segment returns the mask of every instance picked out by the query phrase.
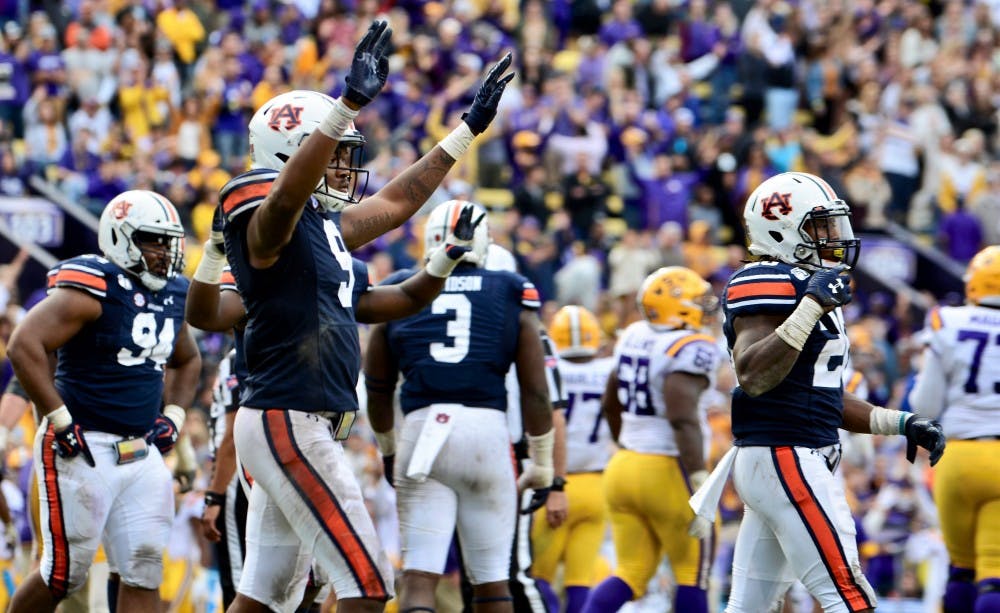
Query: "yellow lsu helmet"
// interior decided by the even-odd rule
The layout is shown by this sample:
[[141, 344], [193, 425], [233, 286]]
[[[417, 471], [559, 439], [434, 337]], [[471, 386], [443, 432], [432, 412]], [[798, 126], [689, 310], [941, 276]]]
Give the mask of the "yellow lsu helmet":
[[597, 354], [601, 341], [601, 333], [599, 324], [596, 316], [584, 307], [572, 305], [563, 307], [554, 315], [548, 330], [550, 337], [554, 343], [559, 356], [565, 358], [591, 357]]
[[637, 295], [638, 308], [647, 321], [655, 327], [674, 329], [685, 327], [696, 329], [702, 327], [704, 313], [714, 310], [719, 301], [712, 293], [711, 285], [691, 269], [679, 266], [663, 267], [649, 275], [644, 281]]
[[1000, 246], [994, 245], [985, 248], [976, 254], [970, 262], [964, 277], [966, 298], [969, 303], [1000, 307]]

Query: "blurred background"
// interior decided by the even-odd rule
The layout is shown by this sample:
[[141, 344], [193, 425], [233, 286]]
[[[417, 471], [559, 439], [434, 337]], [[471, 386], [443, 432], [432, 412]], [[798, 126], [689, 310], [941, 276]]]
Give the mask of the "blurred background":
[[[745, 198], [762, 179], [787, 170], [821, 174], [852, 207], [854, 229], [863, 238], [854, 302], [846, 309], [857, 385], [874, 402], [898, 409], [916, 366], [925, 314], [933, 305], [962, 303], [964, 265], [982, 246], [1000, 242], [1000, 165], [997, 130], [1000, 101], [1000, 1], [996, 0], [310, 0], [0, 0], [0, 263], [0, 342], [44, 291], [46, 269], [61, 258], [96, 251], [96, 217], [110, 198], [127, 189], [154, 189], [174, 201], [187, 227], [187, 272], [197, 264], [221, 186], [247, 168], [247, 121], [268, 98], [291, 89], [311, 89], [339, 96], [355, 43], [374, 18], [387, 18], [394, 31], [390, 78], [384, 92], [358, 118], [373, 193], [447, 134], [470, 103], [483, 71], [507, 50], [514, 50], [516, 78], [508, 87], [497, 119], [450, 174], [425, 209], [452, 198], [468, 198], [488, 207], [493, 241], [509, 249], [544, 299], [543, 321], [563, 304], [582, 304], [599, 315], [609, 351], [618, 330], [637, 318], [634, 295], [645, 275], [663, 265], [685, 264], [721, 288], [746, 256], [741, 218]], [[927, 486], [933, 474], [902, 462], [898, 442], [866, 439], [849, 446], [844, 467], [869, 578], [884, 599], [880, 610], [937, 610], [931, 606], [946, 563]], [[186, 594], [188, 610], [212, 610], [211, 558], [191, 530], [201, 496], [180, 499], [178, 551], [196, 588]], [[355, 253], [369, 263], [373, 282], [420, 261], [422, 214]], [[384, 481], [369, 432], [360, 427], [349, 445], [390, 551], [394, 545], [392, 491]], [[199, 335], [205, 361], [204, 391], [188, 420], [207, 461], [206, 416], [216, 364], [231, 342], [222, 334]], [[7, 448], [4, 488], [13, 509], [30, 473], [30, 423]], [[724, 371], [710, 416], [717, 427], [715, 456], [729, 445], [728, 398], [734, 379]], [[721, 545], [713, 590], [724, 601], [728, 573], [727, 544]], [[726, 525], [735, 527], [741, 509], [729, 495]], [[8, 549], [8, 590], [20, 571]]]

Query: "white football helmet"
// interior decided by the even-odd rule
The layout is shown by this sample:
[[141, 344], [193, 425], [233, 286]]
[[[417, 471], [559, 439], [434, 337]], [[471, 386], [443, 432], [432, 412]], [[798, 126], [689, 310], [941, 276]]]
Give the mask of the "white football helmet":
[[774, 259], [811, 270], [841, 263], [853, 268], [856, 263], [860, 248], [860, 240], [855, 238], [850, 222], [850, 208], [823, 179], [811, 174], [798, 172], [786, 172], [767, 179], [752, 192], [745, 205], [744, 219], [750, 254]]
[[485, 269], [489, 270], [500, 271], [506, 271], [516, 273], [518, 272], [518, 265], [515, 256], [505, 248], [495, 243], [491, 242], [487, 250]]
[[[439, 246], [443, 244], [449, 234], [453, 232], [456, 223], [463, 207], [468, 204], [472, 204], [475, 209], [472, 216], [473, 221], [478, 220], [486, 212], [480, 205], [461, 200], [450, 200], [436, 206], [428, 216], [424, 230], [424, 254], [425, 260]], [[487, 249], [490, 243], [488, 224], [488, 218], [484, 218], [475, 229], [470, 251], [464, 254], [461, 261], [473, 264], [480, 267], [485, 266]]]
[[[308, 136], [321, 124], [334, 104], [334, 99], [322, 93], [306, 90], [296, 90], [273, 97], [254, 114], [249, 123], [249, 134], [251, 162], [252, 167], [280, 170]], [[344, 206], [358, 202], [367, 187], [368, 171], [361, 167], [366, 139], [352, 124], [339, 141], [338, 150], [346, 146], [348, 163], [346, 167], [340, 166], [336, 155], [329, 168], [334, 169], [346, 168], [351, 173], [350, 184], [346, 191], [336, 190], [328, 185], [326, 175], [321, 179], [314, 191], [315, 197], [326, 210], [337, 211], [342, 210]]]
[[168, 199], [152, 191], [140, 190], [131, 190], [118, 195], [107, 204], [100, 218], [98, 232], [99, 247], [107, 259], [138, 277], [144, 286], [155, 292], [164, 288], [168, 282], [183, 270], [183, 260], [185, 232], [176, 209]]

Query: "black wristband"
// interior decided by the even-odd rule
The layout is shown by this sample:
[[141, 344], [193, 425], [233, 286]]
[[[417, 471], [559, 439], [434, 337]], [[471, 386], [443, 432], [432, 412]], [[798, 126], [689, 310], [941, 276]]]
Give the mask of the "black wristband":
[[224, 506], [226, 499], [226, 493], [221, 493], [206, 491], [205, 494], [205, 506]]
[[552, 483], [550, 487], [551, 491], [558, 492], [563, 492], [565, 487], [566, 481], [563, 477], [556, 476], [553, 479]]

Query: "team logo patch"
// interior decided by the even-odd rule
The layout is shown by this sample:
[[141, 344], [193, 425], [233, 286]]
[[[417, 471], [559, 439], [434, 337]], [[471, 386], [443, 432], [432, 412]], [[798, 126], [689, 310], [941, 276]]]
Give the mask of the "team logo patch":
[[305, 107], [286, 104], [272, 109], [271, 108], [268, 126], [273, 130], [278, 131], [282, 129], [289, 130], [293, 129], [302, 123], [301, 116]]
[[131, 281], [123, 274], [119, 274], [117, 277], [118, 284], [126, 291], [131, 291], [133, 288]]
[[790, 271], [791, 275], [800, 280], [805, 280], [810, 276], [808, 271], [797, 267]]
[[145, 298], [142, 294], [137, 292], [133, 297], [134, 302], [137, 307], [144, 307], [146, 302]]
[[113, 217], [117, 220], [124, 219], [128, 214], [132, 206], [132, 204], [124, 200], [119, 200], [113, 204], [111, 211]]
[[[777, 214], [788, 215], [792, 210], [789, 202], [791, 194], [775, 192], [762, 200], [762, 215], [765, 219], [774, 220], [779, 220]], [[773, 209], [777, 209], [776, 213]]]
[[436, 421], [443, 424], [448, 422], [450, 419], [450, 415], [443, 413], [439, 413], [436, 417]]

